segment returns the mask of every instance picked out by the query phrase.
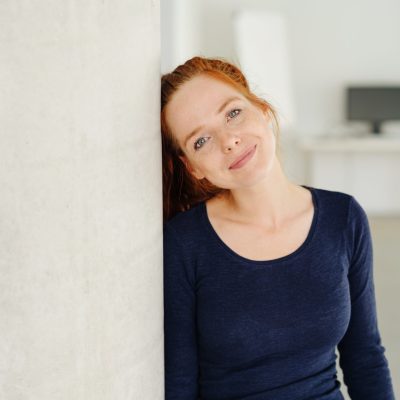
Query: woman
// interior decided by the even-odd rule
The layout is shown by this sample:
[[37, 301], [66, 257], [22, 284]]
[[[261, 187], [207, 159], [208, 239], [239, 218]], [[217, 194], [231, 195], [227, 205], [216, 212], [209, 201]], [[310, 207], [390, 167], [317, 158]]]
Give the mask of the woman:
[[297, 185], [287, 180], [279, 160], [276, 114], [270, 104], [250, 92], [246, 79], [238, 68], [223, 60], [194, 57], [162, 78], [162, 111], [164, 222], [164, 268], [165, 396], [166, 400], [268, 400], [343, 399], [336, 376], [336, 345], [340, 355], [339, 360], [351, 398], [363, 400], [394, 399], [389, 370], [377, 325], [372, 268], [372, 247], [367, 215], [353, 196], [344, 193]]

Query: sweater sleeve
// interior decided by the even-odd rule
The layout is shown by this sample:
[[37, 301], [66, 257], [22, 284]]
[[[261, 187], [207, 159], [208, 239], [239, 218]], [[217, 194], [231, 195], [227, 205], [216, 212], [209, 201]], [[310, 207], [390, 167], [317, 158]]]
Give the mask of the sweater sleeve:
[[343, 372], [344, 382], [347, 386], [349, 394], [352, 400], [394, 400], [394, 396], [391, 378], [387, 360], [384, 354], [385, 350], [381, 343], [381, 338], [378, 328], [373, 277], [373, 257], [372, 242], [369, 224], [366, 213], [353, 196], [350, 201], [348, 225], [350, 232], [350, 263], [348, 275], [351, 303], [351, 315], [348, 328], [344, 336], [338, 345], [339, 357], [339, 364]]
[[196, 326], [196, 299], [194, 269], [193, 262], [184, 257], [183, 248], [174, 230], [166, 224], [164, 228], [163, 252], [164, 256], [164, 346], [165, 368], [165, 400], [194, 400], [198, 398], [198, 372]]

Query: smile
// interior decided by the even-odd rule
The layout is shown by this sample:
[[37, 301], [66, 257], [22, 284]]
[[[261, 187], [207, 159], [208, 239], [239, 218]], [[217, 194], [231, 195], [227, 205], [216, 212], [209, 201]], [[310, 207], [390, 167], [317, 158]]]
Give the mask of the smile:
[[246, 164], [253, 156], [255, 152], [256, 148], [256, 144], [251, 150], [247, 152], [238, 160], [233, 163], [229, 168], [230, 169], [236, 169], [240, 168]]

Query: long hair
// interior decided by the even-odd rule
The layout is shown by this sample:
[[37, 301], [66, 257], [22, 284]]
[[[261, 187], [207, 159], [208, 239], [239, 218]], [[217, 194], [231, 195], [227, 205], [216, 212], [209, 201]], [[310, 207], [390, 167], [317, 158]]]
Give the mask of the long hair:
[[[255, 105], [272, 117], [275, 136], [278, 140], [279, 126], [275, 110], [268, 102], [251, 92], [247, 80], [238, 67], [222, 58], [215, 58], [193, 57], [177, 67], [170, 73], [164, 74], [161, 78], [161, 120], [163, 184], [163, 217], [164, 223], [178, 213], [189, 209], [200, 202], [208, 200], [216, 195], [229, 190], [215, 186], [205, 178], [198, 180], [188, 171], [186, 166], [179, 157], [184, 154], [177, 141], [166, 122], [165, 110], [167, 105], [176, 91], [186, 82], [201, 74], [205, 74], [230, 85]], [[277, 139], [277, 154], [279, 155], [279, 143]]]

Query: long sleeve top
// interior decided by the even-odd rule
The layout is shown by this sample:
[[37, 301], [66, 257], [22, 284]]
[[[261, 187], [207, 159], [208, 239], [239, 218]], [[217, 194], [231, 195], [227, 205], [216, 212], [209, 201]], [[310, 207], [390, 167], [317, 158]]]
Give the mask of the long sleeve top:
[[336, 400], [343, 399], [336, 369], [336, 347], [339, 354], [339, 363], [349, 395], [354, 400], [393, 400], [394, 396], [388, 364], [378, 328], [373, 278], [373, 260], [371, 234], [366, 213], [356, 199], [349, 194], [304, 186], [312, 192], [314, 215], [306, 240], [292, 253], [273, 260], [250, 260], [238, 254], [225, 244], [210, 224], [204, 201], [178, 214], [164, 224], [164, 339], [165, 361], [165, 400]]

